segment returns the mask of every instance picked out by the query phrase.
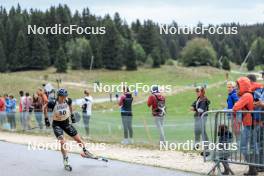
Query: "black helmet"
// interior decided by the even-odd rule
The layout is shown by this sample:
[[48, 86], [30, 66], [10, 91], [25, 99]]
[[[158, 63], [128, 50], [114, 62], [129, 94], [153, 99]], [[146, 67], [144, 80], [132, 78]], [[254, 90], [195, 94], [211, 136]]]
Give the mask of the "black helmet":
[[151, 92], [154, 93], [159, 93], [159, 87], [156, 85], [155, 85], [151, 87]]
[[66, 89], [62, 88], [60, 88], [57, 92], [57, 96], [62, 96], [67, 97], [68, 95], [68, 93]]

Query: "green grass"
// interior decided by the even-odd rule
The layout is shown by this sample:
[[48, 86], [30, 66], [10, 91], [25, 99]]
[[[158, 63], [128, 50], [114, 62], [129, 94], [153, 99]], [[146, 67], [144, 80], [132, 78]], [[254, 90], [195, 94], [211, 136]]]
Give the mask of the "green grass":
[[[51, 82], [56, 88], [56, 79], [62, 79], [62, 86], [68, 88], [72, 98], [76, 98], [82, 96], [82, 91], [85, 87], [90, 89], [94, 96], [110, 96], [105, 93], [94, 93], [92, 88], [95, 81], [99, 81], [103, 84], [119, 84], [122, 82], [126, 82], [129, 84], [142, 83], [148, 85], [152, 85], [157, 84], [161, 85], [184, 86], [192, 85], [195, 83], [213, 83], [225, 79], [225, 72], [214, 68], [208, 67], [191, 68], [187, 68], [175, 66], [165, 66], [155, 69], [145, 68], [141, 68], [137, 71], [116, 71], [100, 70], [86, 71], [88, 70], [77, 71], [69, 70], [67, 74], [59, 74], [55, 73], [55, 69], [51, 68], [47, 70], [43, 71], [31, 71], [19, 72], [0, 74], [0, 79], [1, 83], [0, 92], [14, 94], [16, 97], [20, 89], [33, 93], [34, 93], [36, 89], [44, 83]], [[70, 85], [66, 82], [85, 84], [83, 86], [75, 85]]]
[[[189, 140], [193, 139], [193, 112], [189, 111], [190, 106], [195, 99], [195, 93], [191, 92], [186, 92], [173, 96], [167, 97], [167, 103], [168, 113], [165, 120], [165, 132], [167, 140], [172, 142], [179, 141], [183, 142]], [[100, 138], [103, 140], [118, 141], [122, 138], [122, 134], [120, 113], [116, 111], [112, 112], [104, 112], [106, 113], [98, 112], [92, 116], [91, 125], [92, 136], [96, 138]], [[154, 121], [151, 115], [151, 111], [147, 108], [146, 104], [140, 104], [133, 107], [134, 116], [133, 118], [134, 130], [135, 134], [134, 135], [137, 142], [157, 143], [159, 136], [155, 127]], [[225, 85], [220, 86], [222, 87], [212, 89], [208, 89], [207, 95], [211, 102], [210, 109], [224, 109], [227, 95]]]
[[[193, 85], [195, 83], [203, 83], [212, 84], [220, 81], [224, 82], [226, 72], [213, 68], [208, 67], [186, 68], [175, 66], [163, 66], [162, 68], [152, 69], [141, 68], [137, 71], [116, 71], [96, 70], [91, 72], [87, 71], [70, 71], [66, 74], [56, 74], [52, 68], [45, 71], [32, 71], [0, 74], [0, 80], [1, 84], [0, 93], [10, 93], [16, 96], [19, 90], [24, 90], [32, 93], [45, 82], [50, 82], [54, 84], [57, 78], [62, 78], [62, 86], [68, 88], [72, 98], [78, 98], [82, 97], [82, 93], [85, 86], [77, 86], [66, 84], [66, 82], [72, 82], [83, 83], [91, 89], [93, 82], [97, 80], [106, 84], [118, 84], [125, 81], [131, 83], [141, 82], [148, 85], [159, 84], [168, 84], [179, 88]], [[165, 132], [167, 140], [171, 141], [184, 141], [193, 139], [193, 112], [189, 111], [190, 106], [195, 99], [195, 93], [192, 89], [178, 94], [166, 97], [167, 109], [168, 114], [165, 120]], [[123, 136], [120, 113], [116, 102], [109, 103], [95, 104], [94, 110], [90, 124], [92, 138], [98, 141], [116, 142], [120, 142]], [[154, 121], [151, 115], [151, 111], [144, 102], [133, 106], [133, 113], [134, 137], [136, 142], [146, 144], [157, 144], [159, 137], [158, 133], [155, 127]], [[221, 86], [207, 89], [207, 95], [211, 102], [210, 109], [222, 109], [225, 107], [227, 94], [225, 84]], [[136, 101], [141, 100], [145, 100], [149, 94], [140, 94], [135, 99]], [[86, 135], [81, 122], [76, 125], [82, 135]], [[108, 97], [107, 93], [91, 93], [95, 97]], [[240, 75], [234, 75], [230, 73], [230, 79], [234, 80]], [[34, 123], [34, 116], [32, 116], [32, 123]], [[19, 118], [18, 113], [16, 118]], [[46, 76], [47, 80], [44, 79]]]

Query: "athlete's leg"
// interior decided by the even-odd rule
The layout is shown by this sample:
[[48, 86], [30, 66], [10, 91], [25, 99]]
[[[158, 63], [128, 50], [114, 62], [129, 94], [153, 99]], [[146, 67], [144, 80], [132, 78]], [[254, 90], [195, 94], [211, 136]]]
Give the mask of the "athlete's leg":
[[58, 123], [60, 122], [54, 122], [54, 120], [52, 125], [54, 133], [60, 143], [61, 148], [61, 152], [64, 158], [67, 157], [67, 154], [65, 140], [63, 134], [63, 130], [59, 124]]
[[60, 143], [61, 148], [61, 152], [63, 156], [63, 158], [66, 158], [67, 157], [66, 142], [65, 138], [63, 136], [59, 136], [58, 139]]
[[80, 135], [78, 134], [76, 134], [76, 135], [72, 137], [78, 144], [80, 147], [85, 148], [85, 144], [81, 139]]

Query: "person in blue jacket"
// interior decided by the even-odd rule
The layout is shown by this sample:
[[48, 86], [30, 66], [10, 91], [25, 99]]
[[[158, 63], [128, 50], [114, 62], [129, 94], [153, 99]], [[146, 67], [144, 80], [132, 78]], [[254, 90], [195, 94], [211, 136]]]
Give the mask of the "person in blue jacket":
[[227, 109], [232, 109], [234, 105], [239, 99], [236, 91], [235, 86], [236, 85], [235, 82], [230, 81], [228, 82], [227, 83], [227, 89], [228, 93], [227, 104]]

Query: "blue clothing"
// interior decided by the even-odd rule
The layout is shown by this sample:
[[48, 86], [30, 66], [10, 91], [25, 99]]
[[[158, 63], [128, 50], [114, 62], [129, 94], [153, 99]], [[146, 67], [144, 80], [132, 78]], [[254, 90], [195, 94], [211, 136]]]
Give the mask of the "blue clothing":
[[240, 145], [240, 150], [242, 154], [243, 154], [246, 159], [247, 160], [250, 153], [252, 153], [254, 150], [254, 153], [258, 155], [259, 153], [259, 143], [257, 142], [259, 130], [259, 126], [257, 126], [252, 130], [250, 126], [244, 126], [244, 129], [242, 131]]
[[11, 100], [8, 98], [6, 98], [5, 101], [6, 112], [9, 113], [11, 112]]
[[227, 103], [228, 110], [229, 109], [233, 109], [234, 104], [239, 100], [238, 96], [237, 95], [235, 88], [233, 91], [228, 94]]
[[[262, 88], [258, 88], [260, 89], [256, 89], [253, 94], [254, 100], [255, 101], [259, 101], [264, 102], [264, 89]], [[254, 113], [253, 115], [253, 119], [256, 120], [264, 120], [264, 114], [262, 113]], [[260, 107], [253, 109], [256, 111], [262, 111], [264, 110]]]
[[16, 112], [16, 99], [15, 98], [10, 100], [11, 108], [11, 112]]

